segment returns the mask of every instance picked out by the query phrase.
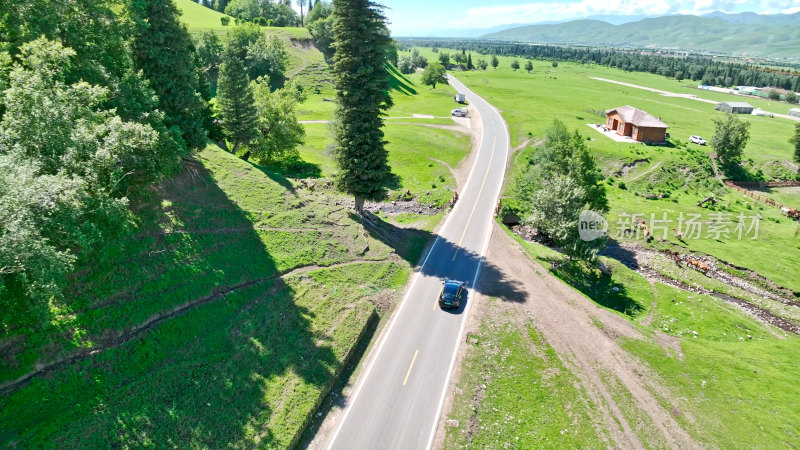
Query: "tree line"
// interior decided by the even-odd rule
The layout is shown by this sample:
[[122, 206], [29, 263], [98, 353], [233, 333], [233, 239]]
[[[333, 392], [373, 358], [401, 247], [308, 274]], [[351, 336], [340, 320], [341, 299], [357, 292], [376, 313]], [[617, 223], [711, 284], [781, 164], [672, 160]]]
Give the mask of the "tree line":
[[[192, 0], [201, 5], [241, 20], [252, 22], [262, 26], [274, 26], [278, 27], [297, 26], [303, 26], [311, 23], [311, 15], [316, 6], [325, 2], [321, 0], [295, 0], [295, 4], [301, 9], [299, 14], [293, 9], [291, 0]], [[228, 20], [222, 24], [227, 25]], [[330, 3], [326, 3], [329, 9]]]
[[478, 40], [399, 39], [401, 49], [414, 46], [440, 48], [447, 48], [487, 55], [513, 56], [536, 59], [568, 61], [586, 64], [592, 63], [628, 71], [644, 72], [672, 77], [679, 80], [689, 79], [709, 85], [724, 86], [736, 86], [773, 87], [800, 92], [800, 73], [796, 72], [792, 73], [766, 70], [740, 63], [722, 61], [703, 56], [664, 52], [659, 54], [649, 52], [600, 48], [538, 45]]

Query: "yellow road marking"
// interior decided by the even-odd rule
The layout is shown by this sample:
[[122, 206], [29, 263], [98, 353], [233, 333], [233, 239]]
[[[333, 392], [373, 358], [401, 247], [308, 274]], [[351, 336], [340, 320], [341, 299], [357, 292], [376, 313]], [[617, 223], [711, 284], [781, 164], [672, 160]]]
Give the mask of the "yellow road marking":
[[484, 179], [478, 194], [476, 200], [463, 232], [459, 240], [457, 248], [452, 261], [455, 261], [459, 251], [477, 207], [480, 200], [480, 197], [487, 181], [492, 161], [495, 154], [497, 137], [494, 138], [492, 153], [491, 152], [490, 161], [489, 161]]
[[419, 352], [417, 348], [413, 357], [410, 365], [406, 374], [405, 378], [403, 382], [403, 386], [405, 386], [407, 382]]
[[434, 302], [432, 310], [435, 310], [438, 304], [439, 298], [441, 297], [444, 287], [443, 285], [439, 293]]

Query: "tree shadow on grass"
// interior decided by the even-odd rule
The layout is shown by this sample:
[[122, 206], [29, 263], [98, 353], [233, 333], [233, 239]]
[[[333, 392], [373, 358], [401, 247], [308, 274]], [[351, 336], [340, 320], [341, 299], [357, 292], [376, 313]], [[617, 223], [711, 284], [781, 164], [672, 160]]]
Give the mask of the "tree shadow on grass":
[[405, 95], [417, 95], [417, 90], [413, 87], [413, 83], [396, 68], [392, 65], [387, 63], [383, 66], [386, 68], [389, 78], [390, 89], [401, 93]]
[[[83, 448], [121, 446], [206, 447], [287, 447], [314, 404], [313, 392], [324, 390], [332, 381], [340, 360], [327, 337], [314, 330], [315, 315], [322, 312], [299, 306], [296, 289], [278, 277], [275, 262], [245, 212], [217, 184], [212, 174], [199, 163], [191, 163], [184, 172], [162, 186], [143, 212], [155, 230], [159, 222], [190, 231], [110, 244], [124, 246], [126, 251], [118, 259], [103, 262], [77, 281], [71, 294], [76, 303], [84, 302], [76, 322], [85, 328], [96, 353], [56, 367], [9, 394], [0, 397], [0, 441], [24, 448], [44, 446]], [[211, 226], [242, 231], [213, 234], [191, 233]], [[305, 288], [302, 295], [326, 295], [312, 292]]]
[[[250, 161], [247, 161], [252, 167], [260, 171], [272, 180], [294, 194], [296, 190], [293, 184], [286, 176], [285, 172], [279, 168], [265, 165], [260, 165]], [[314, 165], [310, 164], [308, 165], [312, 166]]]
[[747, 182], [754, 182], [765, 181], [763, 174], [759, 172], [755, 173], [751, 172], [745, 167], [740, 164], [726, 164], [724, 165], [720, 164], [720, 169], [727, 179], [732, 181]]
[[600, 305], [614, 310], [629, 316], [634, 317], [644, 310], [644, 306], [638, 301], [630, 296], [624, 284], [614, 281], [612, 276], [603, 273], [598, 270], [587, 267], [586, 263], [576, 260], [566, 260], [550, 257], [541, 258], [550, 265], [550, 272]]

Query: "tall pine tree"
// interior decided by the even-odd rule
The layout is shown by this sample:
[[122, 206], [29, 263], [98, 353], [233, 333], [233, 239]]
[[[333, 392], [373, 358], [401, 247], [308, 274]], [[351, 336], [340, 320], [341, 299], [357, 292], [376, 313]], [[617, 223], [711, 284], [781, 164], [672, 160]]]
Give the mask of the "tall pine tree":
[[172, 0], [135, 0], [132, 4], [132, 10], [137, 26], [137, 32], [133, 42], [133, 55], [136, 68], [142, 71], [159, 98], [159, 107], [166, 115], [166, 124], [170, 127], [179, 127], [181, 135], [189, 148], [199, 149], [205, 146], [206, 136], [203, 126], [203, 111], [207, 106], [200, 96], [198, 76], [195, 66], [195, 59], [193, 43], [186, 28], [180, 21], [181, 14]]
[[355, 210], [362, 215], [365, 200], [381, 200], [393, 178], [387, 162], [387, 152], [382, 128], [384, 124], [383, 115], [392, 105], [385, 59], [391, 41], [386, 26], [386, 19], [380, 6], [370, 0], [333, 0], [334, 61], [333, 71], [337, 94], [337, 105], [335, 133], [336, 140], [335, 155], [339, 171], [337, 178], [337, 188], [355, 197]]
[[231, 50], [225, 50], [219, 74], [217, 96], [217, 114], [224, 132], [228, 140], [233, 143], [232, 151], [235, 155], [241, 145], [246, 145], [258, 136], [257, 126], [259, 121], [253, 93], [244, 64]]

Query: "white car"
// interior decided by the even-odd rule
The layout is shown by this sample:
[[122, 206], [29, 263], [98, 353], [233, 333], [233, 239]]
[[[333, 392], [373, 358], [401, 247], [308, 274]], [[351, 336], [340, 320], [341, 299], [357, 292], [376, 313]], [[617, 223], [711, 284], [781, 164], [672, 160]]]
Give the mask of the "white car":
[[694, 143], [700, 145], [706, 145], [706, 140], [699, 136], [693, 135], [689, 137], [689, 142]]
[[452, 116], [457, 117], [467, 117], [468, 115], [468, 111], [465, 109], [456, 109], [452, 111]]

